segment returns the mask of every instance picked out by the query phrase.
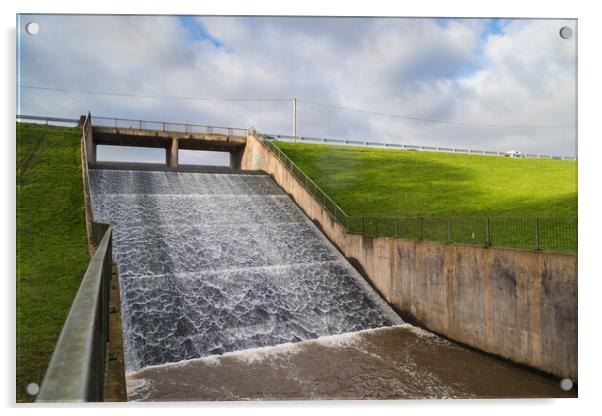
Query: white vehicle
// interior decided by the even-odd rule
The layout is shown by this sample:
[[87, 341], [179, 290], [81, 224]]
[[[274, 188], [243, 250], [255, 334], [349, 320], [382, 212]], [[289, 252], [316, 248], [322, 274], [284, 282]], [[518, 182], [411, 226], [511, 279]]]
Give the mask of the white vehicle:
[[504, 153], [506, 157], [524, 157], [524, 155], [522, 152], [515, 150], [511, 150]]

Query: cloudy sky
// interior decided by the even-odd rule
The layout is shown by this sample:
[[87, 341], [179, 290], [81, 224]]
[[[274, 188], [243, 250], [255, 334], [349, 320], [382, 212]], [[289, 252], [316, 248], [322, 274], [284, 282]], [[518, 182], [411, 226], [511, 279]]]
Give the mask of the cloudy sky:
[[[513, 148], [525, 152], [574, 156], [576, 152], [576, 35], [566, 41], [558, 35], [564, 25], [576, 29], [574, 20], [359, 18], [122, 16], [21, 15], [18, 28], [18, 113], [73, 117], [91, 111], [93, 115], [240, 127], [254, 126], [261, 132], [292, 134], [291, 97], [298, 98], [298, 135], [368, 140], [385, 142], [507, 151]], [[27, 35], [25, 25], [33, 20], [41, 26], [38, 35]], [[261, 101], [234, 101], [221, 99], [257, 99]], [[84, 91], [110, 93], [106, 95], [80, 93]], [[24, 87], [37, 87], [68, 90], [60, 91]]]

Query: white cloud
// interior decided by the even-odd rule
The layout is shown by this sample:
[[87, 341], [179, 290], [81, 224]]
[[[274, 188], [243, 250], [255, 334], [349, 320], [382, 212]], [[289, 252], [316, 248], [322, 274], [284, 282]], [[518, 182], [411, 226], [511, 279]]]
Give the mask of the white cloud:
[[[20, 81], [24, 84], [87, 90], [98, 90], [169, 96], [298, 98], [394, 114], [492, 124], [551, 125], [575, 123], [575, 40], [562, 40], [557, 32], [562, 25], [574, 26], [572, 21], [544, 20], [515, 20], [504, 26], [500, 33], [489, 33], [486, 20], [467, 20], [332, 18], [251, 18], [203, 17], [198, 20], [213, 40], [192, 35], [177, 17], [91, 16], [71, 16], [47, 15], [22, 19], [23, 25], [34, 18], [42, 28], [37, 36], [22, 36]], [[299, 103], [299, 132], [304, 135], [342, 137], [502, 150], [513, 148], [539, 153], [574, 154], [575, 138], [572, 129], [505, 129], [436, 124], [347, 112]], [[215, 102], [160, 100], [58, 93], [22, 89], [20, 112], [72, 116], [89, 111], [103, 115], [248, 127], [252, 125], [263, 131], [289, 133], [291, 129], [291, 102]]]

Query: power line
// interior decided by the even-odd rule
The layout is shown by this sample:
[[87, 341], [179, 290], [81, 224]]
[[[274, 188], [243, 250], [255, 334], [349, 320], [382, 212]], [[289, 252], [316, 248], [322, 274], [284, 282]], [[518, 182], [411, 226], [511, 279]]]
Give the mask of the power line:
[[297, 101], [313, 105], [337, 109], [339, 110], [357, 112], [366, 114], [382, 116], [416, 121], [436, 123], [482, 127], [505, 128], [530, 129], [561, 128], [574, 128], [576, 125], [517, 125], [495, 124], [491, 124], [467, 122], [437, 119], [425, 118], [386, 113], [360, 109], [340, 106], [315, 102], [301, 99], [297, 99]]
[[[296, 99], [296, 101], [312, 105], [341, 110], [393, 118], [432, 123], [477, 127], [498, 128], [527, 129], [550, 129], [575, 128], [575, 125], [527, 125], [495, 124], [479, 123], [448, 120], [427, 118], [380, 112], [317, 102], [301, 99]], [[125, 97], [156, 99], [180, 100], [195, 101], [212, 101], [235, 102], [289, 102], [293, 99], [287, 98], [239, 98], [217, 97], [199, 97], [167, 96], [151, 95], [101, 91], [83, 90], [24, 85], [18, 85], [19, 88], [74, 93], [93, 95], [99, 95]]]
[[175, 96], [163, 96], [153, 95], [135, 94], [114, 92], [83, 90], [78, 90], [59, 88], [24, 85], [19, 85], [18, 88], [64, 92], [92, 95], [100, 95], [126, 97], [158, 99], [183, 100], [194, 101], [238, 101], [259, 102], [263, 101], [274, 102], [289, 102], [291, 99], [279, 98], [234, 98], [212, 97], [197, 97]]

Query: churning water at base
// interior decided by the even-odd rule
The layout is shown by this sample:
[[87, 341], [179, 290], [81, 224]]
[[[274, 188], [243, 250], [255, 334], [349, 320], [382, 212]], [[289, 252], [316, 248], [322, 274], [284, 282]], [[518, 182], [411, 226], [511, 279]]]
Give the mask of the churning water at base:
[[95, 221], [112, 223], [114, 231], [113, 253], [121, 277], [122, 320], [126, 367], [128, 374], [152, 365], [175, 362], [245, 349], [269, 346], [402, 323], [400, 319], [278, 186], [266, 175], [90, 170], [90, 177]]
[[169, 364], [147, 367], [137, 372], [129, 373], [127, 379], [129, 400], [140, 401], [276, 400], [339, 399], [396, 399], [576, 397], [577, 391], [564, 392], [556, 381], [487, 355], [465, 348], [408, 324], [341, 334], [301, 342], [240, 351]]

